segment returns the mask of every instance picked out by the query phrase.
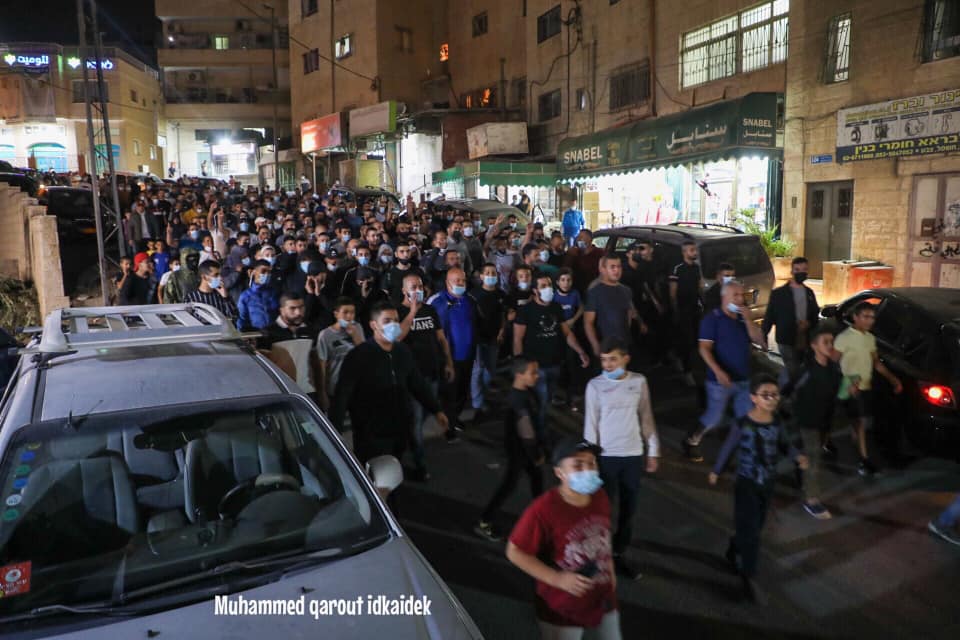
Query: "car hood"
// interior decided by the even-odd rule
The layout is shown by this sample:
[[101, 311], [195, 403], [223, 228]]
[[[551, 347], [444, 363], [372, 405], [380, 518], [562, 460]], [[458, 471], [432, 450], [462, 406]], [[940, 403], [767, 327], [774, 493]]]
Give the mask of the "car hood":
[[[264, 638], [328, 638], [366, 640], [373, 638], [466, 640], [482, 637], [464, 609], [405, 536], [397, 537], [376, 548], [359, 555], [320, 566], [259, 587], [227, 596], [230, 602], [245, 601], [294, 600], [305, 598], [304, 615], [216, 615], [213, 599], [137, 618], [99, 625], [53, 637], [72, 640], [157, 637], [162, 638], [213, 637], [260, 640]], [[430, 615], [366, 615], [368, 595], [374, 598], [428, 600], [430, 604]], [[363, 599], [364, 615], [320, 615], [315, 619], [310, 610], [311, 601], [356, 600], [359, 596]]]

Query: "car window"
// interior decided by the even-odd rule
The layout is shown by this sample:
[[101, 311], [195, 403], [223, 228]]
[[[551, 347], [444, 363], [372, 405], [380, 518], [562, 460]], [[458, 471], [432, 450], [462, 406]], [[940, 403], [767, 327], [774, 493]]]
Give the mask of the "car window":
[[310, 408], [296, 397], [267, 397], [79, 416], [28, 425], [17, 432], [0, 462], [0, 485], [6, 502], [0, 524], [0, 567], [16, 565], [32, 573], [35, 588], [0, 600], [0, 617], [54, 604], [69, 606], [105, 599], [122, 602], [124, 595], [175, 579], [186, 579], [224, 563], [253, 561], [277, 554], [327, 551], [331, 560], [360, 543], [383, 539], [390, 531], [369, 490]]
[[610, 240], [610, 236], [606, 235], [595, 235], [593, 238], [593, 242], [594, 246], [602, 249], [606, 249], [608, 244]]
[[683, 261], [680, 245], [659, 241], [654, 241], [654, 259], [660, 263], [664, 268], [671, 272], [674, 267]]
[[751, 236], [732, 236], [721, 240], [706, 242], [700, 245], [700, 256], [702, 272], [705, 278], [712, 279], [716, 277], [716, 271], [719, 264], [725, 262], [732, 264], [738, 277], [746, 277], [765, 273], [771, 271], [771, 264], [758, 240]]
[[907, 308], [896, 300], [887, 299], [879, 305], [876, 314], [876, 320], [872, 331], [876, 338], [891, 347], [900, 348], [900, 339], [910, 322], [910, 316]]
[[633, 237], [622, 236], [617, 239], [614, 251], [617, 253], [626, 253], [627, 249], [639, 240]]

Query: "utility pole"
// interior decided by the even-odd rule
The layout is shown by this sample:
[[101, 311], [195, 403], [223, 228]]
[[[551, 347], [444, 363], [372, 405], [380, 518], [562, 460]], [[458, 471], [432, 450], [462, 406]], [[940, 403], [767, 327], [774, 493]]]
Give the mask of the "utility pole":
[[273, 85], [272, 108], [273, 106], [273, 160], [274, 188], [279, 191], [278, 157], [279, 153], [278, 110], [278, 75], [277, 58], [278, 36], [276, 18], [276, 8], [271, 4], [264, 4], [263, 7], [269, 10], [271, 15], [272, 45], [272, 63]]

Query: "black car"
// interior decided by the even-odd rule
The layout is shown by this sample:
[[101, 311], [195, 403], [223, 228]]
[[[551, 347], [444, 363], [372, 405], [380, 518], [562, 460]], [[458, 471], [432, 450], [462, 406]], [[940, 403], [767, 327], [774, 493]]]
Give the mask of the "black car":
[[396, 195], [389, 191], [373, 187], [358, 188], [342, 185], [337, 185], [330, 189], [329, 195], [334, 196], [338, 196], [349, 202], [356, 202], [358, 211], [362, 211], [363, 205], [370, 201], [375, 208], [383, 198], [387, 201], [387, 206], [392, 210], [396, 211], [400, 209], [401, 205]]
[[687, 240], [693, 240], [698, 246], [702, 273], [706, 286], [714, 281], [718, 265], [725, 262], [734, 266], [737, 277], [745, 284], [745, 296], [755, 318], [763, 318], [775, 281], [773, 267], [758, 238], [728, 226], [696, 223], [683, 222], [670, 225], [654, 225], [628, 226], [601, 230], [594, 233], [594, 244], [608, 253], [623, 256], [631, 245], [641, 239], [653, 243], [655, 258], [667, 272], [681, 262], [681, 244]]
[[903, 382], [903, 392], [896, 396], [883, 376], [875, 375], [873, 381], [877, 433], [886, 448], [897, 451], [902, 435], [925, 453], [953, 457], [960, 457], [960, 414], [957, 403], [960, 392], [960, 290], [940, 288], [892, 288], [861, 291], [838, 305], [823, 306], [820, 316], [837, 324], [837, 330], [850, 326], [852, 309], [860, 302], [869, 301], [877, 306], [874, 330], [880, 360]]
[[0, 161], [0, 182], [5, 182], [26, 192], [32, 197], [36, 196], [38, 189], [37, 181], [23, 170], [12, 166], [11, 164], [5, 161]]

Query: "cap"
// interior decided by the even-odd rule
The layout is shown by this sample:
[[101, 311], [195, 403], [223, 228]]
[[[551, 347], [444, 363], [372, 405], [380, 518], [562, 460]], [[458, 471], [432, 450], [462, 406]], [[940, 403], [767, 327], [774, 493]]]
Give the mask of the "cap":
[[554, 447], [552, 455], [553, 466], [559, 465], [562, 460], [576, 455], [581, 452], [589, 452], [598, 457], [603, 451], [600, 446], [583, 439], [581, 439], [571, 436], [567, 436], [558, 441]]
[[312, 261], [309, 266], [308, 271], [308, 276], [315, 276], [326, 272], [326, 267], [323, 261], [318, 260], [316, 261]]
[[328, 248], [324, 255], [328, 259], [337, 259], [341, 256], [337, 249], [332, 248]]
[[135, 255], [133, 264], [135, 269], [139, 267], [142, 262], [149, 259], [149, 255], [144, 252], [140, 252]]
[[262, 216], [257, 216], [254, 221], [255, 225], [259, 226], [267, 222], [266, 218]]

